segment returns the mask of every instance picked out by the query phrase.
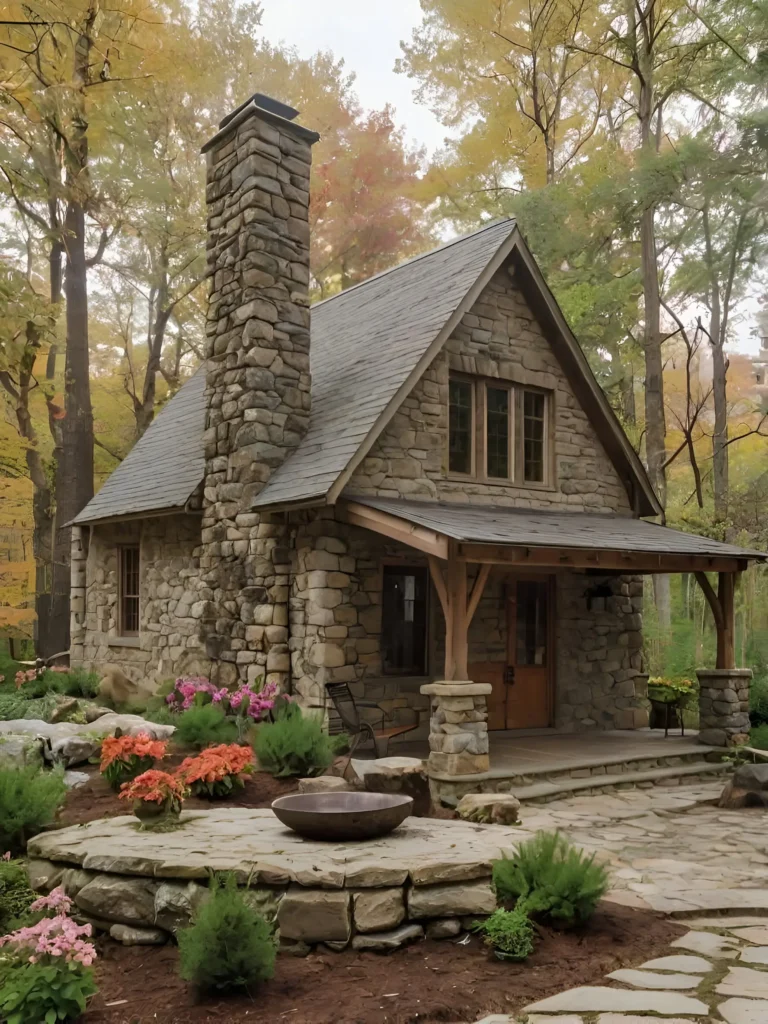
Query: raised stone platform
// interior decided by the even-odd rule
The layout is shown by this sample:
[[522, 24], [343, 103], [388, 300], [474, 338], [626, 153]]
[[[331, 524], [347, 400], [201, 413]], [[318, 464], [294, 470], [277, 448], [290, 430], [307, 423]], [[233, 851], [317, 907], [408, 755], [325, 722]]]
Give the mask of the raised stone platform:
[[[408, 941], [422, 936], [425, 930], [456, 934], [463, 919], [488, 914], [496, 907], [490, 883], [491, 863], [531, 834], [522, 828], [410, 817], [399, 829], [383, 839], [353, 843], [327, 843], [305, 840], [285, 828], [270, 810], [225, 808], [182, 814], [182, 828], [169, 832], [139, 831], [133, 815], [104, 819], [39, 835], [29, 842], [30, 874], [34, 886], [49, 889], [61, 884], [87, 916], [108, 929], [115, 924], [172, 932], [187, 923], [195, 907], [204, 899], [211, 871], [235, 872], [240, 884], [248, 887], [248, 899], [268, 916], [277, 918], [282, 942], [303, 947], [322, 942], [339, 949], [351, 942], [355, 948], [393, 948], [393, 929]], [[448, 919], [453, 923], [434, 929], [434, 922]]]

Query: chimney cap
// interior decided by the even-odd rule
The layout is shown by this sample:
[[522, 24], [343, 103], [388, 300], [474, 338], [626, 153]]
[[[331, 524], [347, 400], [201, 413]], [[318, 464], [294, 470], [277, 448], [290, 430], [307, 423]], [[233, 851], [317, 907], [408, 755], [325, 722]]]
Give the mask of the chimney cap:
[[256, 92], [231, 112], [219, 122], [219, 129], [223, 128], [243, 110], [252, 103], [263, 110], [289, 121], [293, 121], [298, 115], [299, 111], [287, 104], [261, 93]]

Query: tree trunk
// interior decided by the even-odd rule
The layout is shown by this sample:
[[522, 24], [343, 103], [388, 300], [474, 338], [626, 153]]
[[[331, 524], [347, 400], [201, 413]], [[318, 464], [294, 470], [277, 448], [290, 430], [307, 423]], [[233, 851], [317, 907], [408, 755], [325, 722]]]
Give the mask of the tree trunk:
[[[49, 278], [50, 300], [52, 304], [57, 304], [61, 301], [63, 276], [62, 272], [63, 260], [65, 249], [60, 237], [60, 229], [58, 209], [58, 204], [56, 198], [51, 198], [48, 203], [50, 228], [53, 238], [49, 252]], [[57, 345], [55, 341], [49, 347], [46, 369], [46, 378], [50, 380], [54, 379], [56, 371], [56, 359], [58, 352]]]
[[167, 325], [172, 312], [169, 302], [169, 295], [166, 252], [162, 249], [161, 254], [160, 280], [154, 299], [154, 319], [151, 323], [148, 341], [148, 357], [141, 402], [134, 402], [137, 438], [141, 437], [153, 420], [156, 392], [156, 379], [160, 369], [162, 351]]
[[719, 523], [724, 523], [728, 516], [729, 476], [728, 421], [727, 408], [727, 362], [724, 351], [722, 333], [719, 293], [713, 289], [712, 315], [710, 321], [710, 336], [712, 340], [714, 418], [714, 427], [712, 439], [713, 449], [713, 480], [715, 520]]

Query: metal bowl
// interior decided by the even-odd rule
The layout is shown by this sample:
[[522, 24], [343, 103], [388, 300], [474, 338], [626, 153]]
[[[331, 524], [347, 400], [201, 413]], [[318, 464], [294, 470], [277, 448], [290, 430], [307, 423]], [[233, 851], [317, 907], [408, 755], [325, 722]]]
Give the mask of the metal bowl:
[[368, 792], [330, 792], [311, 794], [297, 794], [280, 797], [271, 803], [272, 810], [283, 824], [308, 839], [336, 841], [371, 839], [385, 835], [397, 828], [412, 811], [413, 799], [405, 795]]

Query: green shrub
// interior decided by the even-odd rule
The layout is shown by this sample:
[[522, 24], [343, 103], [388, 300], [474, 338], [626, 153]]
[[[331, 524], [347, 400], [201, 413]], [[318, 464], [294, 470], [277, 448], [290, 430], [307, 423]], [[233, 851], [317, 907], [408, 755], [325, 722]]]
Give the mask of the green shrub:
[[539, 832], [536, 836], [520, 845], [513, 856], [493, 863], [493, 881], [499, 899], [505, 903], [514, 903], [516, 908], [534, 916], [565, 926], [580, 924], [589, 919], [608, 887], [608, 876], [605, 867], [594, 862], [594, 854], [589, 856], [572, 846], [567, 839], [558, 833]]
[[0, 1018], [8, 1024], [54, 1024], [58, 1021], [73, 1021], [85, 1013], [87, 999], [98, 991], [92, 969], [74, 961], [66, 961], [62, 958], [45, 957], [43, 961], [32, 963], [26, 958], [14, 959], [0, 967]]
[[768, 750], [768, 723], [753, 727], [750, 731], [749, 745], [754, 748], [761, 750]]
[[534, 929], [525, 911], [516, 908], [510, 911], [499, 908], [484, 921], [477, 924], [474, 929], [485, 935], [485, 941], [502, 959], [525, 960], [534, 951]]
[[30, 888], [26, 870], [20, 862], [12, 860], [6, 861], [0, 859], [0, 935], [4, 935], [19, 926], [20, 919], [24, 917], [31, 903], [37, 898], [37, 894]]
[[80, 698], [92, 699], [97, 696], [100, 679], [99, 675], [95, 673], [88, 673], [80, 669], [63, 673], [46, 671], [42, 678], [49, 688], [65, 695]]
[[40, 771], [35, 768], [19, 769], [0, 769], [0, 850], [14, 852], [22, 850], [28, 839], [54, 820], [55, 813], [64, 800], [66, 789], [61, 771]]
[[237, 739], [238, 731], [236, 723], [226, 718], [222, 710], [213, 703], [191, 707], [180, 715], [176, 715], [173, 720], [177, 728], [173, 738], [176, 743], [198, 749], [202, 749], [211, 745], [232, 743]]
[[0, 720], [7, 721], [18, 719], [24, 719], [29, 720], [34, 719], [46, 721], [57, 705], [56, 694], [48, 691], [43, 697], [30, 698], [18, 692], [0, 694]]
[[753, 679], [750, 688], [750, 721], [753, 726], [759, 726], [768, 724], [768, 676], [762, 675]]
[[179, 968], [182, 979], [193, 982], [201, 991], [248, 990], [273, 977], [276, 951], [275, 943], [269, 924], [247, 904], [238, 889], [233, 874], [223, 879], [217, 875], [211, 879], [210, 896], [199, 908], [190, 927], [180, 930], [177, 935], [179, 950]]
[[321, 774], [332, 763], [340, 737], [331, 738], [325, 731], [320, 718], [310, 715], [304, 715], [298, 705], [294, 705], [295, 709], [281, 715], [273, 722], [265, 722], [257, 728], [254, 743], [254, 748], [260, 768], [278, 777], [296, 776], [307, 777]]

